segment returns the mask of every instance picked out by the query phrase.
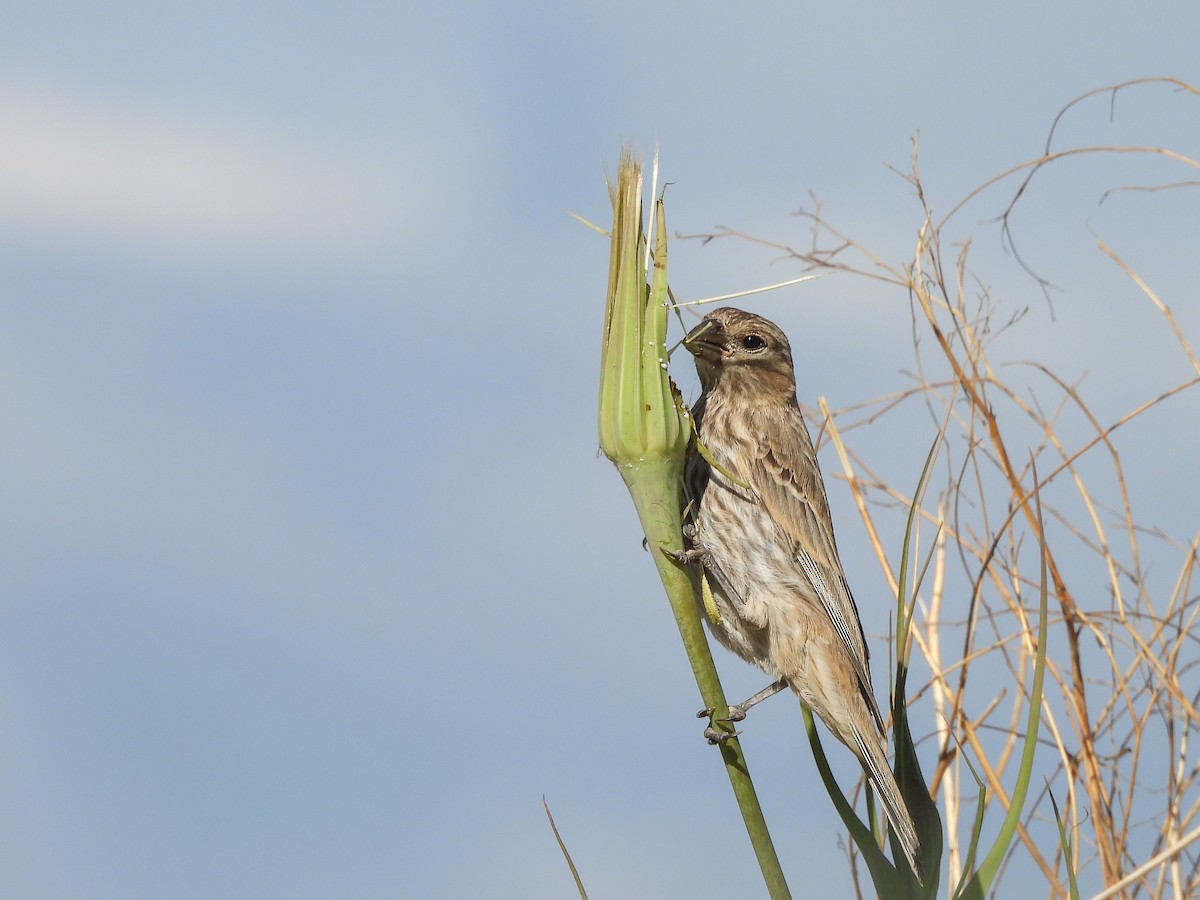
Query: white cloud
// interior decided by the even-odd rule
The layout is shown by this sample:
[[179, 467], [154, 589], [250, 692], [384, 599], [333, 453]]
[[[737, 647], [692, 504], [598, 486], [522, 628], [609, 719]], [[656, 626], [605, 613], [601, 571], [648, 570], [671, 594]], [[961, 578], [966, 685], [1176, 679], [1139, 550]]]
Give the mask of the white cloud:
[[343, 256], [394, 244], [418, 223], [417, 210], [433, 206], [427, 181], [399, 180], [413, 168], [335, 136], [273, 133], [258, 123], [206, 119], [166, 110], [134, 107], [110, 96], [88, 96], [43, 86], [0, 83], [0, 216], [7, 227], [56, 239], [81, 239], [187, 256], [272, 253]]

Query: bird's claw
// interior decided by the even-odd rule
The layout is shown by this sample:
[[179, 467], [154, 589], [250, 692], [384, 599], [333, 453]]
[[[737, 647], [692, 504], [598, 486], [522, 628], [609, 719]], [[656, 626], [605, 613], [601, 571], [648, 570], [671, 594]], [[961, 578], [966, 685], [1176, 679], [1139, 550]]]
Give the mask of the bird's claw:
[[714, 746], [722, 744], [733, 738], [738, 736], [742, 732], [736, 731], [726, 731], [720, 730], [710, 725], [704, 731], [704, 736], [709, 744]]
[[679, 564], [684, 566], [691, 565], [698, 563], [703, 564], [706, 557], [706, 552], [692, 548], [679, 551], [668, 550], [664, 549], [664, 554]]
[[[726, 723], [739, 722], [744, 720], [747, 716], [746, 710], [740, 705], [730, 705], [728, 708], [728, 716], [714, 720], [719, 722]], [[715, 707], [708, 708], [699, 710], [696, 714], [696, 718], [708, 718], [713, 721], [717, 708]]]
[[716, 707], [703, 709], [697, 712], [696, 718], [709, 718], [709, 724], [702, 733], [710, 745], [720, 745], [742, 733], [734, 729], [726, 730], [718, 729], [715, 725], [731, 725], [746, 718], [746, 711], [740, 706], [728, 706], [729, 713], [727, 717], [715, 718]]

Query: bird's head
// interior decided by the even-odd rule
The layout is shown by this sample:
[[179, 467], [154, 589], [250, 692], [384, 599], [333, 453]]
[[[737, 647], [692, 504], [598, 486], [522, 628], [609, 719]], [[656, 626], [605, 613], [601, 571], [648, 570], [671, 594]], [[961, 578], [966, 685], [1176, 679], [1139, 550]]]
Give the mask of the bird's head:
[[785, 402], [795, 397], [795, 379], [790, 345], [784, 333], [773, 323], [759, 316], [726, 306], [709, 314], [684, 338], [684, 347], [694, 355], [702, 388], [706, 393], [717, 389], [762, 402]]

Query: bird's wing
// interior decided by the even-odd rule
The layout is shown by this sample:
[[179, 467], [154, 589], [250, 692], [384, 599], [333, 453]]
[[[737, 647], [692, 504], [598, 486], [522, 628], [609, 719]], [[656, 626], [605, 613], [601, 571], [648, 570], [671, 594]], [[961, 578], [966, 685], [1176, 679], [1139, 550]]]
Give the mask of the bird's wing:
[[790, 407], [760, 410], [757, 416], [759, 442], [747, 465], [746, 475], [774, 522], [793, 543], [795, 559], [815, 592], [851, 657], [862, 688], [882, 733], [883, 723], [873, 696], [867, 662], [868, 656], [859, 614], [848, 587], [837, 552], [827, 500], [813, 446], [799, 409]]

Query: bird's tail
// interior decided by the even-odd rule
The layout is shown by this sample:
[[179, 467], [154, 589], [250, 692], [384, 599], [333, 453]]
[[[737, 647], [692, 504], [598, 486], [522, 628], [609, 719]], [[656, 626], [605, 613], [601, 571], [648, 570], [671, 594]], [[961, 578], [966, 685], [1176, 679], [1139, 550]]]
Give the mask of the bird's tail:
[[919, 859], [920, 845], [914, 822], [904, 802], [897, 784], [880, 744], [875, 739], [864, 739], [858, 728], [853, 728], [857, 754], [865, 767], [871, 784], [883, 807], [888, 820], [902, 847], [909, 864], [919, 881], [923, 881], [923, 874]]

